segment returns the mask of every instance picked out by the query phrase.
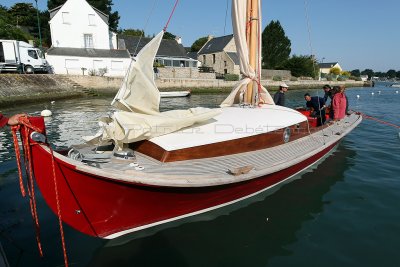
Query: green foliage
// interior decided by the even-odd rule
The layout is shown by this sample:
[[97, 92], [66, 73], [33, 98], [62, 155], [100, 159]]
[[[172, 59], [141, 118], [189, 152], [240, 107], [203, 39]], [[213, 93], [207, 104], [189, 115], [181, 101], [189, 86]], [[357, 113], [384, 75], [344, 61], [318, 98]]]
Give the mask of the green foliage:
[[393, 69], [389, 69], [391, 70], [388, 70], [386, 74], [388, 78], [395, 78], [396, 76], [396, 71]]
[[208, 37], [202, 37], [198, 39], [192, 44], [191, 48], [191, 52], [198, 52], [204, 45], [208, 40]]
[[286, 60], [283, 64], [283, 69], [290, 70], [292, 75], [293, 76], [297, 77], [304, 76], [311, 77], [315, 78], [317, 75], [315, 74], [319, 72], [318, 66], [313, 58], [314, 57], [304, 55], [296, 56], [298, 55], [293, 55], [290, 59]]
[[290, 81], [298, 81], [298, 78], [296, 77], [292, 77], [291, 76]]
[[347, 79], [347, 77], [345, 76], [339, 76], [338, 78], [337, 76], [337, 81], [346, 81]]
[[238, 81], [239, 79], [239, 75], [235, 74], [225, 74], [224, 76], [224, 80], [227, 81]]
[[167, 31], [166, 31], [163, 36], [163, 39], [175, 40], [176, 36], [176, 35], [173, 34]]
[[333, 67], [335, 68], [331, 68], [329, 72], [330, 73], [336, 75], [340, 75], [341, 74], [341, 70], [337, 67]]
[[119, 34], [129, 36], [145, 36], [144, 30], [128, 28], [129, 29], [120, 29], [118, 32]]
[[374, 76], [374, 71], [371, 69], [366, 69], [360, 73], [362, 74], [360, 75], [368, 75], [369, 79], [370, 78]]
[[396, 73], [396, 77], [399, 78], [400, 78], [400, 71], [397, 71]]
[[12, 24], [12, 18], [6, 7], [0, 5], [0, 39], [8, 39], [15, 40], [26, 41], [33, 39], [33, 37], [29, 34], [25, 32], [18, 27]]
[[[112, 0], [87, 0], [88, 3], [102, 12], [109, 16], [109, 26], [112, 31], [117, 32], [119, 20], [120, 18], [118, 11], [112, 12], [112, 7], [113, 5]], [[53, 9], [59, 6], [64, 4], [67, 0], [48, 0], [47, 2], [47, 6], [49, 10]]]
[[350, 77], [351, 75], [351, 73], [347, 71], [342, 71], [341, 74], [343, 76]]
[[356, 69], [351, 71], [351, 76], [360, 77], [361, 73], [359, 69]]
[[262, 58], [263, 68], [272, 69], [277, 69], [288, 59], [291, 52], [291, 42], [285, 33], [279, 21], [273, 21], [268, 25], [267, 25], [262, 34]]
[[282, 80], [281, 76], [273, 76], [273, 81], [282, 81]]

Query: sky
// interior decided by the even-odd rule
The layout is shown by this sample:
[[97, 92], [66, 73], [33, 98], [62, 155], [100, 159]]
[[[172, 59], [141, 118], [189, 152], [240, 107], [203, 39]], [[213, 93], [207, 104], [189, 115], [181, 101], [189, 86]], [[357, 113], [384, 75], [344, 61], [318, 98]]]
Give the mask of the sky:
[[[375, 71], [381, 71], [385, 72], [390, 69], [400, 70], [400, 35], [399, 31], [400, 21], [400, 0], [394, 0], [369, 1], [363, 0], [338, 0], [334, 1], [318, 0], [262, 0], [262, 18], [263, 28], [272, 20], [279, 20], [286, 34], [291, 41], [292, 54], [301, 55], [307, 55], [314, 54], [320, 62], [339, 62], [343, 69], [347, 70], [371, 68]], [[190, 46], [198, 38], [210, 35], [217, 36], [227, 35], [232, 33], [230, 14], [231, 2], [226, 0], [180, 0], [169, 26], [168, 31], [182, 37], [183, 45]], [[120, 15], [119, 27], [124, 28], [144, 29], [147, 36], [160, 32], [167, 21], [176, 0], [114, 0], [113, 11], [118, 11]], [[0, 0], [0, 4], [9, 7], [17, 2], [28, 2], [35, 3], [34, 0]], [[38, 0], [39, 8], [44, 11], [47, 7], [47, 0]], [[228, 4], [228, 15], [225, 16]], [[311, 43], [309, 37], [309, 30], [311, 34]], [[307, 24], [307, 15], [309, 19]]]

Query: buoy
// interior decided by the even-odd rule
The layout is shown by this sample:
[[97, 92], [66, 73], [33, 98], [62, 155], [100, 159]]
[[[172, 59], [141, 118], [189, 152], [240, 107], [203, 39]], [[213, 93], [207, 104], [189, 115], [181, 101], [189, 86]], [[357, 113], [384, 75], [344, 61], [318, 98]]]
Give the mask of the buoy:
[[55, 104], [55, 101], [51, 101], [51, 104]]
[[360, 97], [360, 95], [355, 96], [359, 99]]
[[374, 92], [372, 92], [371, 95], [374, 95]]
[[400, 91], [396, 91], [396, 94], [400, 93], [398, 92]]
[[381, 94], [381, 91], [378, 91], [378, 94]]
[[49, 117], [52, 116], [52, 112], [51, 111], [46, 109], [47, 110], [43, 110], [41, 113], [41, 116], [45, 117]]

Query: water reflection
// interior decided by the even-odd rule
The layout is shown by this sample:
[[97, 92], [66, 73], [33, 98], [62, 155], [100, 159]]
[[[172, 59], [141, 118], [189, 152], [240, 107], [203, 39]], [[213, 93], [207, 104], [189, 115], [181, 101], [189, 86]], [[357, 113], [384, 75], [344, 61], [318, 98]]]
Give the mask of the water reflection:
[[266, 197], [261, 201], [253, 202], [244, 208], [240, 208], [232, 212], [227, 216], [221, 216], [211, 221], [192, 222], [158, 232], [152, 236], [132, 240], [118, 246], [118, 240], [111, 241], [97, 251], [89, 266], [117, 266], [143, 266], [266, 266], [271, 258], [291, 254], [291, 250], [286, 247], [296, 240], [296, 233], [305, 221], [311, 220], [320, 213], [329, 202], [324, 200], [324, 196], [334, 184], [343, 179], [345, 171], [352, 167], [351, 160], [357, 153], [341, 145], [334, 154], [320, 164], [313, 170], [302, 175], [301, 179], [292, 182], [282, 187], [279, 192]]

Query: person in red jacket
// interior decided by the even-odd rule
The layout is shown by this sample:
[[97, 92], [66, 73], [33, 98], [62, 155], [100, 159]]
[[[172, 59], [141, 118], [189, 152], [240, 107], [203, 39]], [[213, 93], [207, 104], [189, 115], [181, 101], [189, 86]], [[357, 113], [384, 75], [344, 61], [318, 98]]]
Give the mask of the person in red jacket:
[[26, 116], [26, 114], [16, 114], [8, 118], [4, 116], [0, 113], [0, 128], [1, 128], [7, 125], [12, 126], [20, 124], [19, 122], [19, 118], [23, 116]]
[[347, 104], [347, 100], [346, 96], [344, 92], [345, 91], [345, 87], [343, 86], [339, 86], [339, 92], [337, 92], [334, 96], [332, 100], [332, 105], [334, 113], [334, 120], [339, 120], [343, 119], [346, 115]]

